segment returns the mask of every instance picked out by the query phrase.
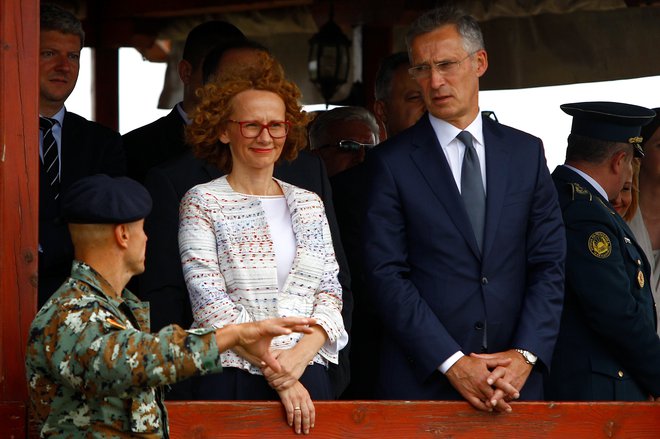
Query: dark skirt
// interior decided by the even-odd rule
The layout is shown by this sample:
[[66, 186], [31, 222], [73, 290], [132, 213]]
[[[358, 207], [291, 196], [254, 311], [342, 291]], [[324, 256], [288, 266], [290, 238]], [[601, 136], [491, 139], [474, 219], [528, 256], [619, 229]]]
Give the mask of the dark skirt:
[[[261, 375], [254, 375], [241, 369], [229, 367], [223, 369], [222, 373], [195, 377], [191, 379], [193, 399], [198, 400], [267, 400], [280, 401], [279, 394], [269, 386], [265, 378]], [[313, 400], [334, 400], [332, 388], [327, 369], [325, 366], [316, 363], [308, 366], [299, 380], [309, 393]]]

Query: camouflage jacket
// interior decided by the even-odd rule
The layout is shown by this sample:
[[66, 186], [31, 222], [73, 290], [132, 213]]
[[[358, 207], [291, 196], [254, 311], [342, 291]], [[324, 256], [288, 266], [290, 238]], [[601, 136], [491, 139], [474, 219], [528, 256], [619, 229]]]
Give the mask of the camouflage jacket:
[[168, 437], [167, 414], [161, 398], [162, 391], [160, 387], [196, 375], [221, 371], [220, 356], [212, 329], [186, 331], [175, 325], [169, 325], [156, 334], [149, 334], [149, 307], [126, 289], [122, 290], [121, 299], [113, 299], [112, 288], [106, 280], [89, 266], [79, 261], [74, 261], [71, 276], [48, 301], [37, 314], [30, 328], [26, 357], [26, 369], [32, 413], [37, 419], [42, 437], [80, 438]]

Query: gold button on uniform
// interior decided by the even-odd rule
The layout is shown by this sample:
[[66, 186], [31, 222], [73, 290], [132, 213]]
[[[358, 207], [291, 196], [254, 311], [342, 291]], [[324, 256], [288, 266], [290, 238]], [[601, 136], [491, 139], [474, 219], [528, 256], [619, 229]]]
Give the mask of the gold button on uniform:
[[623, 378], [624, 374], [623, 371], [619, 370], [618, 372], [618, 376], [621, 378]]

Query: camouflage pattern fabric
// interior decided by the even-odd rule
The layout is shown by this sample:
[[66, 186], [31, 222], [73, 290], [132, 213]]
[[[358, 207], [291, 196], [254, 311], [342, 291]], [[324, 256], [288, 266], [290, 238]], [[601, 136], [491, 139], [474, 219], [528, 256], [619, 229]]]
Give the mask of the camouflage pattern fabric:
[[121, 299], [114, 299], [111, 285], [88, 265], [74, 260], [71, 276], [47, 302], [37, 314], [30, 328], [26, 357], [26, 368], [31, 408], [39, 424], [42, 437], [101, 437], [105, 438], [146, 437], [153, 438], [168, 437], [166, 409], [162, 403], [162, 387], [195, 375], [221, 372], [220, 357], [212, 329], [183, 330], [180, 326], [170, 325], [155, 334], [149, 334], [149, 307], [126, 289], [122, 290]]

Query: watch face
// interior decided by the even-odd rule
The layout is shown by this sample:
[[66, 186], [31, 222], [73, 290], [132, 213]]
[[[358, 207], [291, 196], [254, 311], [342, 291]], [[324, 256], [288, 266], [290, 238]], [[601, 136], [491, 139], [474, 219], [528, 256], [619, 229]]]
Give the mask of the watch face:
[[525, 354], [524, 355], [528, 362], [533, 365], [536, 363], [537, 359], [537, 357], [529, 352], [525, 352]]
[[520, 353], [523, 357], [527, 363], [534, 365], [537, 361], [537, 356], [528, 351], [521, 349], [516, 349], [516, 351]]

